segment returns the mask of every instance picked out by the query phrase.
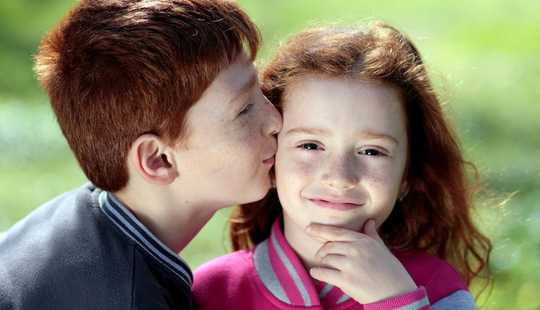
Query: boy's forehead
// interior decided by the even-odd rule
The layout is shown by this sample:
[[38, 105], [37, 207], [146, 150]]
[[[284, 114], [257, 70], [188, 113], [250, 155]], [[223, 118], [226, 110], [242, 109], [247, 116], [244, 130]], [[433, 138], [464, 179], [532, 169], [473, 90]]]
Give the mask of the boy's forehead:
[[232, 63], [222, 70], [216, 77], [205, 91], [202, 96], [191, 109], [204, 112], [201, 113], [220, 114], [227, 110], [232, 103], [244, 101], [236, 99], [242, 98], [251, 91], [257, 82], [257, 73], [253, 64], [250, 59], [245, 57], [239, 57]]
[[241, 58], [239, 57], [237, 60], [221, 71], [213, 82], [215, 89], [226, 92], [231, 95], [235, 95], [244, 91], [252, 86], [257, 80], [257, 72], [252, 62], [247, 57]]

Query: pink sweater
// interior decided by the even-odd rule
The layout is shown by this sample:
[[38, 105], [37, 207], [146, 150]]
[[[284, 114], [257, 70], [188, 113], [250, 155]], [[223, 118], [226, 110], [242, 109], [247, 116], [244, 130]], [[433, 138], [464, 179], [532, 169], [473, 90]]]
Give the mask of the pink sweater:
[[273, 309], [327, 309], [374, 310], [397, 309], [411, 310], [422, 309], [474, 309], [474, 302], [458, 273], [448, 264], [442, 260], [426, 254], [409, 252], [394, 253], [409, 273], [419, 288], [412, 292], [375, 303], [362, 305], [342, 292], [339, 288], [315, 280], [311, 278], [286, 240], [282, 232], [278, 221], [273, 225], [271, 237], [250, 251], [238, 251], [215, 259], [196, 269], [193, 289], [194, 299], [198, 309], [268, 310]]

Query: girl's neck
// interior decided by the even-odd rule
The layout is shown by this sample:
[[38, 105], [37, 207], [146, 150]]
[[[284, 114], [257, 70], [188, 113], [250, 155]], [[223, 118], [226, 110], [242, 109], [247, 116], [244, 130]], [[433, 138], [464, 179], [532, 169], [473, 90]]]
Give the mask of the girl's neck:
[[315, 256], [317, 252], [323, 244], [323, 242], [313, 238], [308, 235], [304, 228], [297, 224], [292, 219], [288, 219], [286, 213], [283, 216], [283, 229], [284, 235], [290, 245], [302, 262], [305, 268], [308, 270], [313, 267], [320, 266], [320, 263], [316, 260]]

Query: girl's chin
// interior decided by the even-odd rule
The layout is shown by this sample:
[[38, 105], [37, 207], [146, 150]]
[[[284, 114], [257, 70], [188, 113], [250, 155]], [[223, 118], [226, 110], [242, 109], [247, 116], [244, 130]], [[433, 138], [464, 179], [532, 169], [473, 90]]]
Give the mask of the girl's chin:
[[360, 219], [356, 218], [352, 219], [343, 219], [329, 218], [326, 218], [322, 219], [312, 219], [306, 226], [312, 223], [315, 223], [327, 225], [334, 226], [360, 232], [361, 231], [365, 221], [364, 219]]

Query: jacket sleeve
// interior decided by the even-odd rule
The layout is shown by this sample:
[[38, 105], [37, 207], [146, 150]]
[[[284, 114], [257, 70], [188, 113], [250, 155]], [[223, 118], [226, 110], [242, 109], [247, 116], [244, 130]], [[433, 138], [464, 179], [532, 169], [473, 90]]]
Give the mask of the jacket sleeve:
[[389, 310], [396, 309], [419, 310], [427, 310], [432, 309], [429, 302], [426, 291], [424, 287], [420, 287], [420, 288], [408, 293], [394, 297], [389, 298], [381, 301], [364, 305], [364, 310]]
[[472, 295], [468, 291], [464, 290], [459, 290], [453, 293], [452, 293], [436, 302], [432, 306], [432, 310], [449, 310], [456, 309], [471, 310], [476, 309], [475, 301]]

